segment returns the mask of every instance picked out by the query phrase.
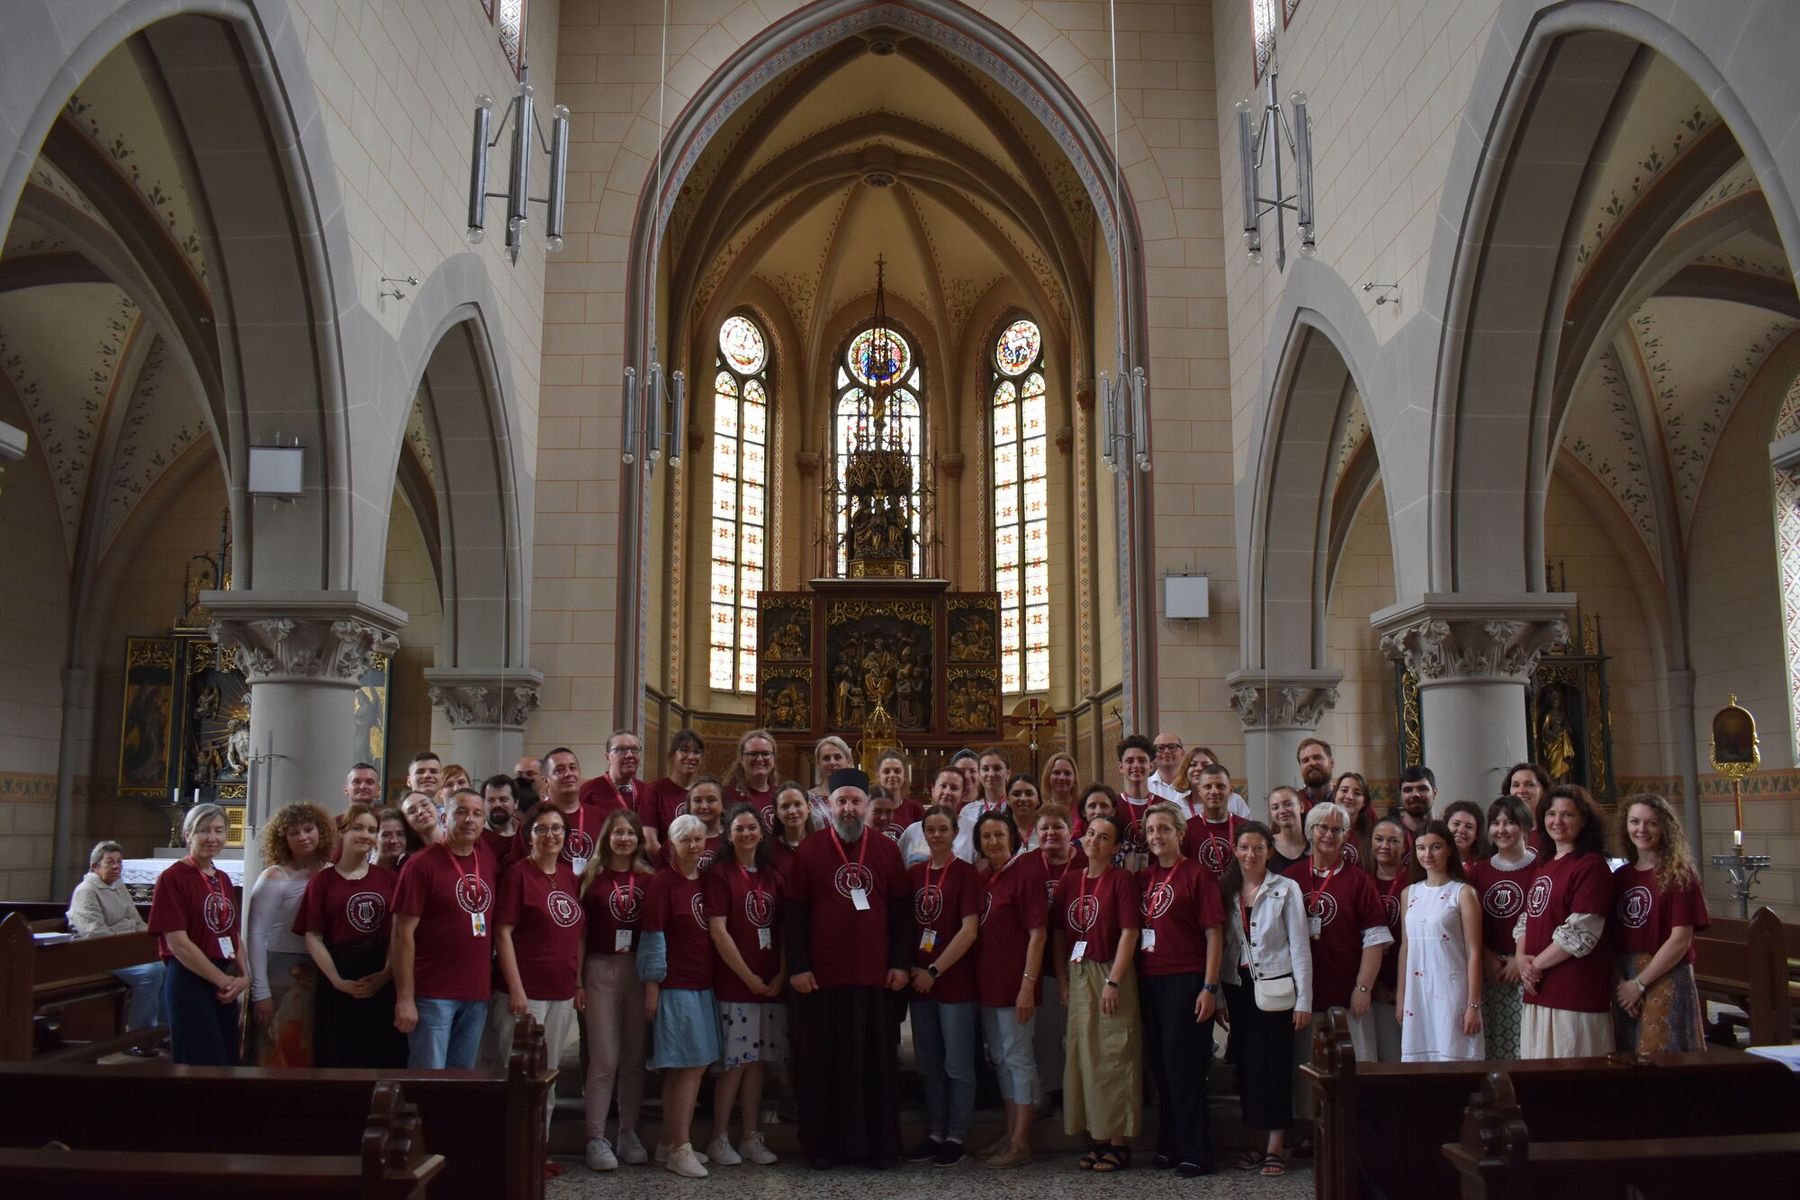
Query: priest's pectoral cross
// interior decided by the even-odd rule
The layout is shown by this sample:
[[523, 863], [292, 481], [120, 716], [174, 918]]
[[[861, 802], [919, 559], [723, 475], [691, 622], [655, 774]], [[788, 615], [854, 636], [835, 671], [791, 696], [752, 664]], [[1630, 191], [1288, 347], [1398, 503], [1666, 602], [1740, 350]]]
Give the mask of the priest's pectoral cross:
[[1037, 735], [1040, 729], [1054, 728], [1057, 722], [1054, 712], [1042, 706], [1038, 699], [1032, 698], [1022, 702], [1023, 712], [1010, 715], [1006, 718], [1008, 724], [1018, 727], [1026, 731], [1031, 759], [1031, 769], [1033, 776], [1037, 775], [1039, 767], [1038, 758], [1040, 746]]

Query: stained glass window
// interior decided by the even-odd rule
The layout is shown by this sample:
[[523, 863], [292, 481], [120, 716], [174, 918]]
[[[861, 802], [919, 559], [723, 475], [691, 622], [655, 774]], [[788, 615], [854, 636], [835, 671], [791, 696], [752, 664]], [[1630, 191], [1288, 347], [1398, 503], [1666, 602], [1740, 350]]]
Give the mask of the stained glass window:
[[1000, 592], [1002, 689], [1008, 693], [1037, 692], [1049, 689], [1048, 626], [1048, 416], [1041, 332], [1035, 322], [1020, 318], [1001, 332], [994, 345], [991, 367], [993, 515], [996, 590]]
[[709, 684], [716, 690], [754, 692], [756, 683], [757, 597], [765, 582], [770, 488], [768, 455], [769, 421], [766, 337], [752, 320], [741, 314], [731, 316], [721, 325], [714, 385], [714, 436], [711, 523], [711, 574], [709, 584], [710, 643]]
[[[1773, 474], [1773, 493], [1790, 717], [1790, 734], [1796, 761], [1800, 761], [1800, 484], [1793, 471], [1776, 469]], [[1779, 412], [1774, 432], [1776, 440], [1800, 431], [1800, 380], [1789, 389]]]
[[1252, 17], [1253, 53], [1253, 80], [1260, 81], [1262, 75], [1267, 68], [1275, 47], [1277, 24], [1277, 0], [1250, 0]]
[[[924, 533], [920, 516], [924, 444], [922, 412], [926, 372], [903, 333], [889, 328], [881, 338], [872, 326], [853, 337], [835, 372], [833, 438], [837, 479], [843, 478], [858, 431], [857, 409], [866, 389], [891, 378], [895, 383], [890, 394], [890, 429], [897, 421], [903, 441], [912, 448], [913, 505], [912, 516], [913, 573], [922, 574]], [[840, 501], [836, 515], [838, 572], [846, 570], [845, 552], [848, 511]], [[881, 346], [887, 347], [882, 362], [873, 361]]]

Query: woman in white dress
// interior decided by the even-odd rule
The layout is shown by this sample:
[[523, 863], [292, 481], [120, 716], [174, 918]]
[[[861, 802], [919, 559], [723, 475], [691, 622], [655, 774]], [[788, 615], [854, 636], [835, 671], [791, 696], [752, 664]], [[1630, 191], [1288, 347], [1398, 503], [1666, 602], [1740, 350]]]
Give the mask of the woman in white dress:
[[1398, 956], [1395, 1016], [1400, 1023], [1402, 1062], [1473, 1061], [1484, 1058], [1481, 1012], [1483, 982], [1481, 910], [1474, 890], [1465, 881], [1452, 833], [1440, 820], [1430, 822], [1413, 844], [1417, 875], [1402, 895], [1403, 935]]

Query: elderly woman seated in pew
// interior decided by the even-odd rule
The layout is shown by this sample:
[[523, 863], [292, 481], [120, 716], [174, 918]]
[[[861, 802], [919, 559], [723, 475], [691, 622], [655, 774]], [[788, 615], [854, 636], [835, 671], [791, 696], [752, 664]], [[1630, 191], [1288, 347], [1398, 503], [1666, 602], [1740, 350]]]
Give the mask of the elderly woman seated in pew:
[[[143, 932], [148, 928], [122, 879], [124, 852], [119, 843], [105, 839], [94, 846], [89, 859], [90, 871], [75, 887], [67, 913], [68, 930], [80, 936], [99, 936]], [[164, 966], [159, 960], [114, 970], [111, 974], [127, 986], [125, 1031], [151, 1028], [163, 1023], [162, 993]], [[128, 1053], [154, 1055], [156, 1050], [133, 1047]]]

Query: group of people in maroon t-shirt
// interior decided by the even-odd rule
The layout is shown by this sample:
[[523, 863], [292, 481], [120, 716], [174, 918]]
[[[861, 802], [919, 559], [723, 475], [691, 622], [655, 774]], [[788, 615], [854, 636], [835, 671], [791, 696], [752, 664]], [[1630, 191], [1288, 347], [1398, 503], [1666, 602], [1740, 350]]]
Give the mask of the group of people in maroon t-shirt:
[[[443, 814], [406, 814], [411, 850], [390, 856], [379, 811], [358, 801], [338, 819], [339, 856], [310, 878], [293, 925], [317, 967], [316, 1065], [445, 1067], [503, 1062], [518, 1018], [538, 1020], [558, 1055], [580, 1022], [586, 1038], [587, 1164], [598, 1171], [652, 1158], [637, 1131], [647, 1067], [662, 1073], [664, 1123], [655, 1159], [680, 1175], [704, 1176], [707, 1163], [774, 1162], [759, 1129], [766, 1069], [791, 1064], [803, 1150], [811, 1164], [961, 1161], [972, 1120], [978, 1055], [991, 1062], [1005, 1110], [1001, 1136], [975, 1154], [997, 1169], [1028, 1162], [1036, 1109], [1060, 1096], [1066, 1130], [1090, 1139], [1081, 1167], [1104, 1173], [1129, 1167], [1146, 1070], [1159, 1099], [1156, 1162], [1194, 1175], [1213, 1170], [1205, 1086], [1215, 1018], [1231, 1013], [1240, 1074], [1289, 1071], [1308, 1045], [1303, 1017], [1345, 1007], [1360, 1058], [1526, 1057], [1699, 1047], [1701, 1027], [1690, 940], [1708, 919], [1681, 822], [1661, 796], [1632, 796], [1619, 813], [1620, 868], [1610, 871], [1592, 797], [1521, 763], [1487, 811], [1459, 802], [1442, 825], [1414, 806], [1377, 821], [1362, 777], [1332, 774], [1330, 748], [1313, 738], [1300, 747], [1301, 788], [1282, 788], [1273, 829], [1232, 814], [1230, 774], [1207, 755], [1175, 798], [1146, 788], [1156, 744], [1135, 734], [1118, 746], [1124, 792], [1059, 777], [1048, 803], [1033, 780], [961, 755], [932, 781], [926, 806], [904, 796], [908, 763], [890, 753], [871, 783], [837, 738], [820, 744], [821, 787], [781, 782], [767, 732], [745, 734], [727, 780], [702, 774], [704, 742], [685, 729], [674, 738], [665, 779], [640, 781], [641, 742], [627, 730], [609, 737], [607, 773], [587, 779], [566, 747], [543, 756], [543, 798], [523, 811], [467, 787], [450, 792]], [[222, 812], [189, 814], [190, 855], [162, 876], [149, 922], [171, 967], [164, 982], [176, 1062], [232, 1062], [241, 985], [235, 893], [211, 861], [223, 844]], [[898, 1144], [896, 1031], [907, 1014], [926, 1090], [927, 1136], [910, 1148]], [[1289, 1093], [1241, 1079], [1272, 1147], [1237, 1159], [1240, 1168], [1282, 1172], [1277, 1111]], [[690, 1130], [702, 1079], [714, 1072], [712, 1141], [697, 1152]], [[1291, 895], [1296, 936], [1268, 963], [1262, 949]]]

